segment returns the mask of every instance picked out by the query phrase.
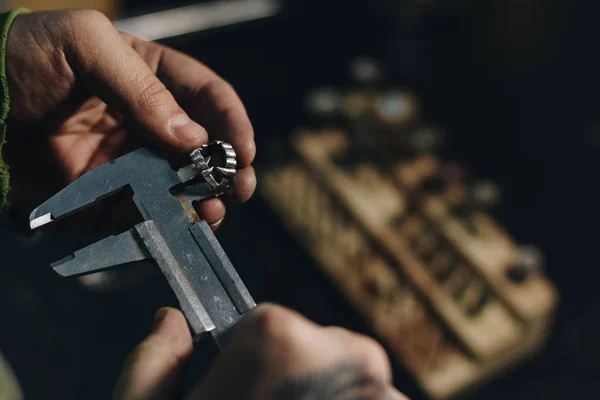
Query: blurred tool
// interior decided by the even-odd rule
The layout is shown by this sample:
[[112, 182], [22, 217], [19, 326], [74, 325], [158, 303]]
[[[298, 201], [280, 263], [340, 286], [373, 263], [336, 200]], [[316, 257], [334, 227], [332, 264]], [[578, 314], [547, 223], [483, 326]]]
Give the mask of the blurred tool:
[[8, 0], [0, 3], [0, 8], [7, 10], [22, 7], [35, 11], [69, 8], [82, 8], [98, 10], [112, 19], [116, 19], [113, 23], [119, 31], [135, 35], [150, 41], [164, 39], [263, 19], [277, 15], [281, 8], [279, 0], [231, 0], [206, 2], [174, 8], [126, 18], [118, 19], [122, 8], [122, 0]]
[[149, 41], [159, 40], [182, 35], [198, 32], [271, 17], [277, 14], [281, 8], [277, 0], [235, 0], [233, 1], [221, 1], [197, 4], [167, 10], [119, 20], [114, 22], [115, 27], [120, 31], [138, 36]]
[[122, 9], [124, 1], [120, 0], [0, 0], [0, 7], [4, 10], [8, 10], [22, 7], [34, 11], [65, 9], [75, 8], [90, 9], [96, 10], [102, 12], [110, 18], [114, 18], [118, 16]]
[[340, 110], [342, 98], [339, 92], [332, 88], [325, 87], [314, 91], [307, 96], [305, 107], [309, 113], [320, 119], [332, 119]]
[[[536, 352], [545, 343], [558, 299], [556, 289], [542, 273], [540, 249], [519, 246], [489, 215], [489, 210], [500, 201], [500, 187], [489, 181], [473, 179], [461, 163], [444, 161], [439, 155], [444, 135], [432, 124], [422, 122], [419, 100], [409, 90], [382, 86], [378, 88], [334, 90], [341, 99], [341, 117], [321, 128], [298, 132], [291, 143], [298, 157], [277, 168], [260, 174], [262, 193], [267, 202], [277, 211], [286, 225], [391, 351], [432, 399], [447, 399], [470, 389]], [[356, 86], [365, 87], [360, 78]]]
[[53, 268], [62, 276], [79, 276], [130, 263], [151, 259], [158, 265], [174, 292], [196, 340], [210, 334], [220, 347], [226, 344], [232, 327], [244, 314], [256, 305], [224, 252], [206, 221], [200, 221], [192, 203], [225, 192], [235, 173], [236, 160], [233, 148], [225, 142], [213, 142], [191, 153], [192, 163], [176, 171], [164, 157], [148, 149], [140, 149], [94, 169], [88, 172], [34, 210], [30, 217], [31, 229], [57, 224], [103, 199], [128, 190], [144, 221], [117, 235], [112, 235], [94, 243], [53, 264]]
[[381, 81], [383, 77], [383, 73], [382, 72], [379, 64], [369, 57], [363, 56], [364, 57], [359, 57], [353, 60], [350, 65], [350, 73], [353, 80], [363, 85], [368, 85], [375, 84]]

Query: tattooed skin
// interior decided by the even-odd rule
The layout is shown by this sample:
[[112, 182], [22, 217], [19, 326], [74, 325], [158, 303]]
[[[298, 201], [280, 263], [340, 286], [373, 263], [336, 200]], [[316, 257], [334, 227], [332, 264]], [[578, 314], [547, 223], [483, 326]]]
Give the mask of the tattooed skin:
[[386, 399], [386, 388], [383, 383], [366, 375], [359, 365], [352, 364], [342, 364], [330, 369], [305, 375], [285, 382], [274, 390], [268, 400], [382, 400]]

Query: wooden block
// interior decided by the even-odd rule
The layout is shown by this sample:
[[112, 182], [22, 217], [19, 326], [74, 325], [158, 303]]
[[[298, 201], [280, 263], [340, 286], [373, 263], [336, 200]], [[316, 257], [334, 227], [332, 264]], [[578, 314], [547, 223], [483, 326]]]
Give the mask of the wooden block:
[[[452, 215], [453, 206], [444, 195], [432, 195], [420, 191], [421, 181], [439, 173], [440, 161], [431, 156], [397, 162], [393, 168], [383, 170], [368, 161], [357, 161], [353, 168], [340, 168], [335, 161], [349, 149], [348, 136], [342, 130], [329, 129], [320, 131], [299, 132], [292, 141], [299, 159], [276, 171], [259, 173], [262, 194], [303, 246], [309, 251], [338, 288], [391, 351], [393, 357], [400, 361], [432, 399], [447, 399], [485, 382], [499, 372], [535, 353], [545, 342], [557, 302], [557, 292], [545, 276], [539, 274], [517, 283], [507, 278], [506, 270], [514, 260], [517, 247], [509, 236], [487, 215], [480, 212], [474, 213], [471, 223], [477, 226], [476, 235], [459, 216]], [[282, 180], [291, 176], [304, 182], [301, 190], [282, 190]], [[418, 177], [407, 184], [406, 178], [412, 174]], [[301, 196], [319, 197], [313, 201]]]

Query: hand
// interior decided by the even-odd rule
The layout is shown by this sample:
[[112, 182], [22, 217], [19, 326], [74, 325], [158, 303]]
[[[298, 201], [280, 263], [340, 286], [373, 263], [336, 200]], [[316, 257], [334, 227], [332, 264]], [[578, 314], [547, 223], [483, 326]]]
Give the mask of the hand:
[[[22, 205], [28, 210], [85, 172], [145, 144], [152, 144], [172, 153], [184, 153], [211, 140], [219, 139], [231, 142], [238, 156], [238, 171], [226, 198], [238, 202], [247, 200], [253, 193], [256, 183], [254, 171], [250, 165], [255, 155], [254, 133], [245, 109], [232, 87], [206, 66], [169, 48], [118, 32], [103, 14], [89, 10], [39, 12], [18, 16], [11, 29], [7, 45], [6, 68], [11, 104], [8, 126], [8, 142], [3, 155], [11, 170], [11, 203]], [[210, 199], [199, 204], [197, 212], [214, 227], [221, 221], [226, 211], [222, 199]]]
[[[321, 327], [289, 310], [274, 305], [261, 305], [251, 312], [238, 326], [231, 344], [221, 355], [208, 373], [186, 396], [186, 400], [299, 400], [310, 399], [339, 400], [344, 399], [407, 400], [391, 386], [391, 373], [388, 358], [381, 346], [371, 339], [336, 327]], [[166, 400], [179, 398], [181, 390], [180, 384], [187, 363], [192, 353], [192, 341], [185, 319], [179, 311], [172, 309], [161, 309], [157, 314], [153, 331], [129, 356], [114, 392], [114, 400]]]

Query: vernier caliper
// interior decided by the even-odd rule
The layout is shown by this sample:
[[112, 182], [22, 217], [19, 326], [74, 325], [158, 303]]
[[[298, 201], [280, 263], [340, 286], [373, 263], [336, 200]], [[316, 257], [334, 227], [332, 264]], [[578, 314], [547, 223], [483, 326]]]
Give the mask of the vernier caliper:
[[102, 239], [52, 264], [55, 271], [66, 277], [86, 275], [127, 263], [151, 259], [158, 265], [175, 294], [196, 341], [210, 333], [220, 348], [227, 343], [231, 329], [242, 316], [256, 305], [206, 221], [200, 220], [194, 209], [192, 202], [223, 194], [228, 187], [235, 173], [236, 157], [234, 150], [228, 143], [216, 141], [191, 152], [191, 164], [175, 170], [165, 157], [151, 149], [143, 148], [87, 172], [34, 210], [30, 216], [30, 225], [32, 229], [60, 220], [94, 204], [98, 200], [127, 189], [133, 191], [133, 201], [145, 221], [122, 233]]

